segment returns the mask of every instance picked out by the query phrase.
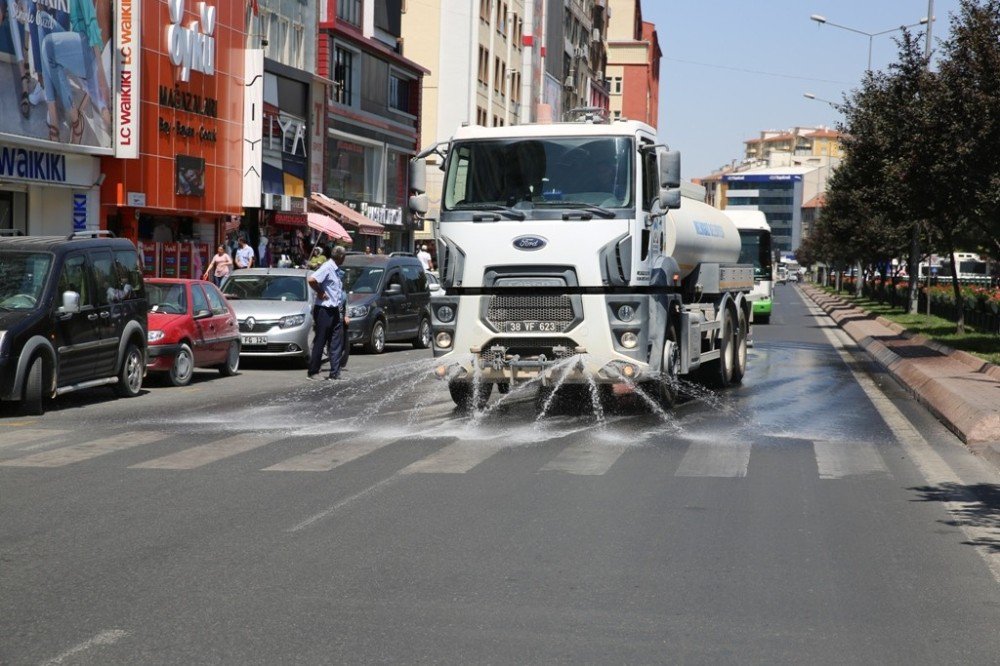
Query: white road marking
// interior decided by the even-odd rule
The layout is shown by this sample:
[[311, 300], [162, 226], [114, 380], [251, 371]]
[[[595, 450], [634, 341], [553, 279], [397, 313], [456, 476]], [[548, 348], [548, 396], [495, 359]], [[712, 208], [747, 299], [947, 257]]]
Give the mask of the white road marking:
[[[914, 426], [877, 386], [870, 376], [855, 369], [858, 363], [848, 350], [857, 348], [853, 340], [840, 327], [822, 327], [820, 329], [845, 363], [855, 379], [884, 420], [928, 484], [941, 487], [951, 485], [958, 487], [965, 485], [961, 479], [930, 445]], [[968, 501], [947, 501], [942, 504], [972, 543], [992, 544], [997, 537], [995, 530], [986, 527], [964, 524], [963, 516], [975, 511], [978, 501], [969, 494]], [[1000, 553], [985, 545], [976, 547], [996, 581], [1000, 584]], [[818, 306], [798, 294], [814, 317], [821, 321], [830, 319]]]
[[873, 444], [864, 442], [848, 441], [837, 441], [815, 440], [813, 444], [820, 478], [829, 479], [837, 479], [849, 476], [882, 473], [888, 473], [885, 463]]
[[324, 510], [306, 519], [286, 531], [293, 533], [299, 531], [335, 513], [341, 509], [355, 502], [360, 499], [367, 497], [396, 482], [401, 478], [401, 471], [378, 482], [353, 495], [346, 498]]
[[80, 462], [108, 454], [160, 441], [175, 436], [171, 433], [152, 431], [140, 431], [119, 434], [79, 444], [72, 445], [8, 460], [0, 461], [0, 466], [21, 467], [58, 467]]
[[422, 459], [415, 462], [399, 472], [403, 474], [422, 473], [437, 473], [458, 474], [467, 472], [499, 452], [502, 448], [480, 441], [471, 441], [459, 440]]
[[113, 645], [129, 634], [125, 630], [113, 629], [104, 631], [89, 639], [76, 645], [53, 658], [43, 662], [43, 666], [54, 666], [65, 663], [71, 658], [94, 647], [99, 646]]
[[69, 431], [61, 430], [29, 428], [0, 432], [0, 449], [11, 448], [34, 442], [38, 440], [47, 440], [41, 443], [46, 444], [64, 435]]
[[352, 438], [321, 447], [268, 467], [263, 471], [330, 471], [337, 467], [367, 455], [396, 442], [398, 439], [379, 440], [372, 436]]
[[691, 443], [674, 476], [685, 477], [746, 478], [751, 451], [751, 442], [744, 440], [726, 442], [708, 441], [695, 441]]
[[284, 438], [283, 436], [276, 440], [270, 436], [251, 434], [240, 434], [202, 445], [183, 450], [166, 456], [130, 466], [130, 468], [147, 469], [188, 470], [198, 468], [217, 461], [262, 447]]
[[580, 475], [602, 475], [607, 472], [625, 451], [624, 447], [598, 442], [581, 442], [568, 446], [542, 467], [539, 471], [552, 471]]

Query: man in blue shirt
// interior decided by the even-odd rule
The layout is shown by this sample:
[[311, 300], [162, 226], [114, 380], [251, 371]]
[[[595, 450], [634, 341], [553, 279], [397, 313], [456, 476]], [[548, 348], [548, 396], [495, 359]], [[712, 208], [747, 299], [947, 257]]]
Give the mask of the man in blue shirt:
[[324, 351], [326, 348], [330, 361], [330, 372], [326, 379], [335, 380], [340, 378], [340, 366], [344, 339], [343, 328], [345, 321], [343, 310], [347, 302], [342, 280], [344, 273], [339, 267], [344, 261], [346, 254], [345, 248], [337, 246], [331, 250], [329, 259], [308, 278], [309, 285], [316, 293], [313, 315], [315, 335], [312, 349], [307, 378], [311, 380], [318, 380]]

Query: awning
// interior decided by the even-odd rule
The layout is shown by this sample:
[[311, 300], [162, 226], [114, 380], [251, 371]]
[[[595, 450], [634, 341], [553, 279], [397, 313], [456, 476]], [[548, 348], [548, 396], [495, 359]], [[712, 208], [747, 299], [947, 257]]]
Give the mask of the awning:
[[357, 229], [360, 234], [381, 236], [384, 231], [384, 227], [346, 205], [318, 192], [313, 192], [310, 197], [310, 204], [339, 221], [345, 227]]
[[350, 243], [353, 240], [343, 226], [331, 217], [314, 212], [307, 213], [307, 223], [310, 228], [326, 234], [333, 239]]

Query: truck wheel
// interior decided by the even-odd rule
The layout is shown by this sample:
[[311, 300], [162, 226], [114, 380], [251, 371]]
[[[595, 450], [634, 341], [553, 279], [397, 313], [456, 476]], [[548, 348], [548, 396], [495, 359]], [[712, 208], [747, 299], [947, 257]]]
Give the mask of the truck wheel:
[[483, 408], [486, 404], [492, 392], [493, 387], [493, 383], [480, 383], [478, 394], [476, 397], [473, 382], [450, 381], [449, 384], [449, 391], [453, 400], [458, 408], [464, 411]]
[[32, 362], [24, 386], [21, 405], [21, 412], [27, 415], [42, 415], [44, 411], [44, 359], [40, 356], [36, 356]]
[[721, 389], [729, 386], [733, 378], [733, 369], [735, 364], [734, 355], [734, 324], [731, 310], [727, 308], [724, 314], [721, 329], [719, 333], [718, 349], [720, 354], [719, 358], [703, 366], [704, 370], [704, 376], [706, 383], [717, 389]]
[[118, 381], [115, 385], [115, 390], [120, 397], [134, 397], [140, 394], [143, 377], [143, 356], [140, 350], [134, 344], [130, 344], [127, 349], [118, 376]]
[[738, 322], [735, 330], [734, 345], [734, 361], [732, 377], [733, 384], [740, 384], [745, 376], [747, 365], [747, 352], [748, 324], [746, 318], [742, 314], [737, 318]]
[[656, 396], [661, 405], [666, 408], [672, 407], [676, 402], [678, 395], [678, 375], [680, 368], [680, 351], [676, 326], [672, 323], [668, 328], [664, 345], [661, 375], [659, 381], [655, 382], [657, 386]]

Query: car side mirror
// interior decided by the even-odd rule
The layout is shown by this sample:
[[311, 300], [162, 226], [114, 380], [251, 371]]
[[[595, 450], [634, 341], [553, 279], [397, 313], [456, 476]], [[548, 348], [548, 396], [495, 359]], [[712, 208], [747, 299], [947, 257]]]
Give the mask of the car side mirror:
[[402, 287], [399, 283], [395, 283], [390, 285], [386, 288], [385, 295], [397, 295], [402, 293]]
[[212, 311], [205, 309], [200, 309], [194, 313], [194, 319], [202, 319], [207, 318], [212, 316]]
[[67, 291], [62, 294], [62, 305], [59, 309], [60, 313], [67, 314], [74, 314], [80, 312], [80, 294], [73, 291]]

